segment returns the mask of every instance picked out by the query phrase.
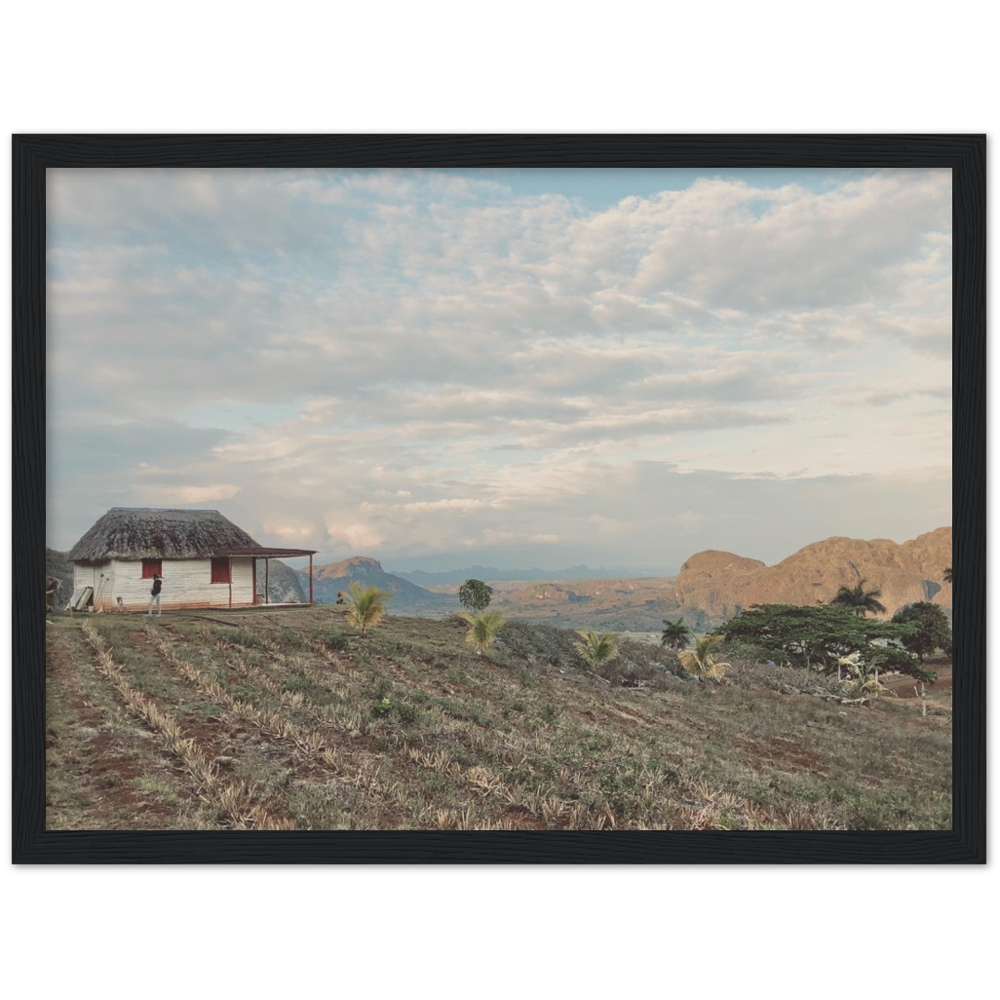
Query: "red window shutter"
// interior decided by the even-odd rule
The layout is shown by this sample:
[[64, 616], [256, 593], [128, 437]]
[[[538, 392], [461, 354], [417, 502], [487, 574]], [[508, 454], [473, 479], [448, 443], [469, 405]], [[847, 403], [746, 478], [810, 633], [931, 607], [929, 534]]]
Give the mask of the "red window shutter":
[[151, 579], [155, 574], [162, 576], [162, 560], [156, 559], [142, 559], [142, 579]]
[[226, 584], [230, 583], [230, 569], [228, 557], [213, 557], [211, 561], [211, 583], [215, 583]]

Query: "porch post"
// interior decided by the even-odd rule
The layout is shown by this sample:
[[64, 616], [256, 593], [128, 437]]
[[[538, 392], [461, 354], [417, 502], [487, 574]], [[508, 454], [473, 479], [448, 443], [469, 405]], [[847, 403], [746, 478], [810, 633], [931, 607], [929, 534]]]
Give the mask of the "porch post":
[[310, 553], [309, 560], [309, 603], [311, 607], [314, 602], [313, 568], [313, 555]]
[[228, 571], [229, 583], [228, 587], [229, 591], [229, 608], [232, 609], [232, 557], [231, 554], [228, 558]]
[[265, 558], [265, 604], [269, 604], [269, 558]]

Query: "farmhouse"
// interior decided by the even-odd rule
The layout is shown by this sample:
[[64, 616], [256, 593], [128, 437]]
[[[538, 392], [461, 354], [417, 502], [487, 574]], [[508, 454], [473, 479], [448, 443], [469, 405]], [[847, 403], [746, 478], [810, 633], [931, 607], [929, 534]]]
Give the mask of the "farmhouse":
[[309, 601], [312, 605], [312, 557], [316, 551], [262, 546], [216, 510], [196, 510], [133, 508], [111, 508], [72, 548], [67, 556], [74, 564], [74, 596], [78, 607], [90, 606], [97, 610], [146, 611], [154, 572], [163, 578], [162, 603], [164, 609], [236, 608], [268, 603], [269, 559], [310, 556]]

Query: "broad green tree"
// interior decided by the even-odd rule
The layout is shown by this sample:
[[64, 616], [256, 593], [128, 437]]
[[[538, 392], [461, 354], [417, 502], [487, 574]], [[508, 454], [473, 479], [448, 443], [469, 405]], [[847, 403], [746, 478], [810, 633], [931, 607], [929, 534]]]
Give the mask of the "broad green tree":
[[680, 650], [686, 647], [693, 635], [692, 630], [684, 624], [684, 620], [682, 616], [675, 622], [664, 619], [661, 639], [661, 646]]
[[377, 625], [386, 612], [385, 602], [394, 598], [392, 593], [381, 591], [377, 586], [366, 586], [359, 582], [351, 583], [346, 596], [349, 605], [346, 617], [350, 623], [359, 628], [362, 636], [366, 636], [367, 629]]
[[[806, 606], [769, 604], [752, 607], [718, 629], [735, 655], [747, 655], [805, 667], [836, 668], [839, 660], [859, 653], [859, 658], [867, 662], [891, 640], [901, 640], [909, 631], [909, 625], [857, 617], [850, 608], [830, 605]], [[897, 655], [892, 669], [903, 669], [909, 665], [908, 673], [919, 676], [918, 660], [897, 647], [893, 647]]]
[[468, 579], [461, 584], [458, 591], [459, 600], [462, 605], [474, 612], [484, 611], [489, 605], [494, 589], [481, 580], [473, 579]]
[[881, 588], [865, 590], [865, 580], [861, 579], [853, 588], [841, 586], [833, 599], [829, 602], [829, 606], [838, 606], [850, 608], [859, 617], [865, 617], [868, 612], [875, 614], [885, 614], [887, 609], [878, 599], [882, 594]]
[[484, 611], [477, 615], [473, 615], [467, 612], [460, 612], [459, 616], [470, 625], [470, 629], [466, 636], [466, 641], [476, 647], [478, 655], [483, 655], [488, 647], [492, 646], [505, 623], [501, 612], [495, 611]]
[[948, 650], [952, 644], [952, 633], [947, 617], [941, 607], [929, 602], [915, 602], [898, 610], [892, 618], [892, 622], [908, 627], [908, 632], [900, 636], [900, 640], [906, 648], [917, 655], [921, 661], [937, 649]]
[[573, 643], [575, 649], [591, 668], [596, 669], [614, 659], [618, 654], [618, 644], [619, 634], [613, 633], [598, 633], [591, 629], [577, 631], [583, 641]]

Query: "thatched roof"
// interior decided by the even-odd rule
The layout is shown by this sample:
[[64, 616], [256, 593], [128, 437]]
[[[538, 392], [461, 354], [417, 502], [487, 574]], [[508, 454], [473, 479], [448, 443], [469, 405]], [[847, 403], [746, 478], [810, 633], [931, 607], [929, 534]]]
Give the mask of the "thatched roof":
[[68, 554], [70, 560], [76, 562], [98, 562], [112, 559], [135, 560], [146, 558], [177, 559], [205, 558], [215, 555], [229, 555], [236, 549], [245, 550], [260, 548], [254, 539], [215, 510], [195, 510], [132, 508], [112, 508], [81, 538]]

